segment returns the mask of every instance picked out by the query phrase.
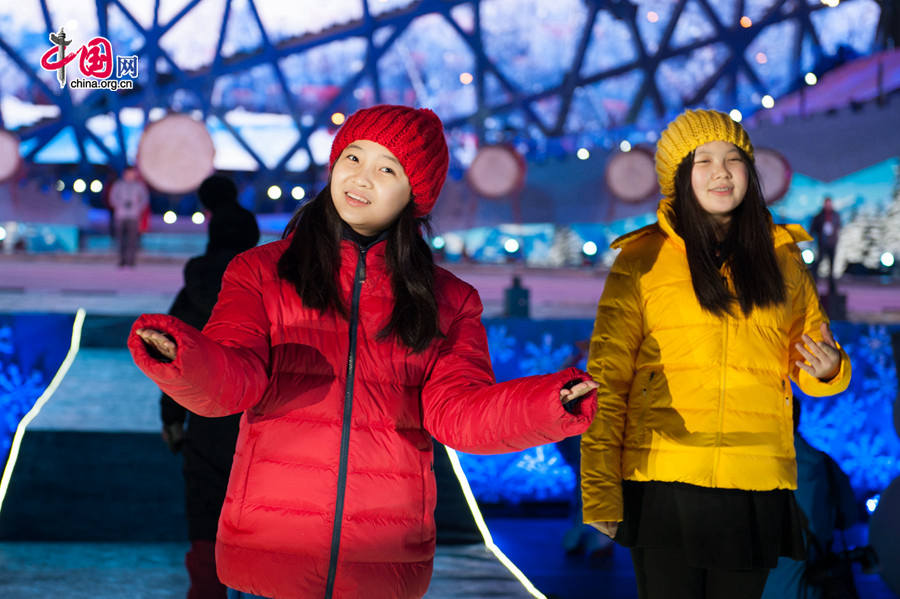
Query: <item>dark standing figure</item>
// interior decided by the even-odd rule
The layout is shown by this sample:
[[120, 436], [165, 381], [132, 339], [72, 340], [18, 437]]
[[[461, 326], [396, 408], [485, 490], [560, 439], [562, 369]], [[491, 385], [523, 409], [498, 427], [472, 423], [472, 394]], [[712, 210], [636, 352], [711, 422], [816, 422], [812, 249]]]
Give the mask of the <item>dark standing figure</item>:
[[234, 181], [222, 175], [212, 175], [203, 181], [198, 190], [198, 197], [202, 205], [209, 211], [212, 220], [210, 225], [211, 230], [215, 221], [220, 221], [220, 226], [228, 226], [229, 234], [237, 236], [231, 241], [234, 246], [245, 244], [247, 248], [253, 247], [258, 243], [260, 236], [258, 225], [254, 214], [242, 206], [238, 201], [238, 191]]
[[818, 268], [821, 260], [827, 257], [828, 261], [828, 285], [829, 293], [833, 293], [835, 284], [834, 275], [835, 252], [838, 242], [841, 225], [840, 215], [833, 208], [831, 197], [825, 196], [822, 209], [812, 220], [811, 231], [817, 242], [817, 251], [816, 260], [812, 267], [813, 276], [818, 278]]
[[505, 304], [505, 317], [529, 318], [530, 291], [522, 286], [521, 279], [518, 275], [514, 275], [512, 281], [512, 286], [504, 290]]
[[[210, 418], [191, 413], [164, 393], [161, 398], [161, 413], [163, 424], [163, 437], [173, 452], [183, 451], [188, 529], [191, 546], [185, 560], [191, 583], [187, 599], [225, 599], [226, 591], [216, 574], [214, 549], [218, 519], [224, 500], [239, 428], [240, 414]], [[205, 326], [215, 305], [226, 267], [237, 254], [256, 246], [259, 240], [259, 229], [254, 215], [236, 204], [236, 189], [229, 179], [221, 176], [212, 176], [205, 180], [198, 191], [202, 203], [212, 210], [206, 254], [191, 259], [184, 268], [184, 285], [168, 312], [199, 330]]]
[[[793, 403], [794, 425], [794, 440], [797, 464], [797, 489], [794, 493], [798, 505], [805, 515], [809, 531], [815, 536], [821, 547], [826, 548], [831, 547], [835, 528], [844, 530], [859, 521], [855, 495], [848, 477], [828, 454], [811, 446], [799, 432], [801, 404], [795, 396]], [[818, 557], [809, 542], [810, 554], [804, 562], [784, 557], [779, 558], [777, 567], [770, 572], [762, 599], [823, 599], [822, 589], [805, 583], [806, 566]]]
[[140, 239], [140, 220], [149, 204], [149, 192], [135, 168], [128, 168], [124, 171], [122, 179], [114, 183], [110, 192], [109, 200], [113, 213], [114, 228], [119, 250], [119, 266], [134, 266]]

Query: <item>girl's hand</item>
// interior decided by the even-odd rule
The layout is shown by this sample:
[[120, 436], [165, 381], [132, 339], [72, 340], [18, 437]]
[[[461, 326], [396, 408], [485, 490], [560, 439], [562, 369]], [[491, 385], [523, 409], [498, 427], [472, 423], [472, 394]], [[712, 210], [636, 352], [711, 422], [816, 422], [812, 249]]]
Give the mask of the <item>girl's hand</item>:
[[586, 395], [598, 387], [598, 384], [592, 380], [587, 381], [582, 381], [570, 387], [565, 387], [560, 390], [560, 399], [564, 405], [572, 401], [580, 398]]
[[158, 330], [142, 328], [134, 331], [143, 341], [152, 355], [157, 358], [161, 357], [165, 361], [171, 361], [175, 359], [177, 352], [177, 347], [173, 339], [168, 335]]
[[798, 361], [795, 362], [797, 366], [820, 380], [827, 381], [837, 375], [840, 369], [841, 353], [835, 343], [828, 325], [823, 322], [821, 328], [823, 342], [815, 342], [805, 333], [802, 338], [807, 347], [800, 343], [796, 343], [795, 347], [806, 359], [806, 363]]
[[611, 539], [615, 537], [618, 527], [619, 522], [613, 521], [600, 521], [596, 522], [591, 522], [590, 525], [601, 532], [607, 536]]

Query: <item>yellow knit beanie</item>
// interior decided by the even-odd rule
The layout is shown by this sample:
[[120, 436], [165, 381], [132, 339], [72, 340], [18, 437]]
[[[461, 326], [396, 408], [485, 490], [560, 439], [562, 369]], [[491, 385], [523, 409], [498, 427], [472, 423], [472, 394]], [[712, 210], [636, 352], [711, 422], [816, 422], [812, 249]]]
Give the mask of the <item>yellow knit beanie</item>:
[[674, 198], [675, 190], [674, 182], [676, 171], [682, 160], [699, 146], [709, 142], [718, 140], [730, 142], [744, 151], [753, 160], [753, 148], [748, 135], [741, 125], [735, 121], [727, 114], [712, 110], [686, 110], [668, 125], [662, 133], [658, 142], [655, 158], [657, 175], [662, 196]]

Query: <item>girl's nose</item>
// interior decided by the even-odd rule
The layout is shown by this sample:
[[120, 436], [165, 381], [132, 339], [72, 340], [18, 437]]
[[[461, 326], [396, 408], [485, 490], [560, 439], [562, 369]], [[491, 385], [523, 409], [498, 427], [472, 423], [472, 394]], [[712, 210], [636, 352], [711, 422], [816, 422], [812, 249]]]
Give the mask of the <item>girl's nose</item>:
[[355, 184], [363, 187], [367, 187], [371, 185], [371, 178], [369, 174], [364, 170], [360, 170], [354, 174], [353, 180]]

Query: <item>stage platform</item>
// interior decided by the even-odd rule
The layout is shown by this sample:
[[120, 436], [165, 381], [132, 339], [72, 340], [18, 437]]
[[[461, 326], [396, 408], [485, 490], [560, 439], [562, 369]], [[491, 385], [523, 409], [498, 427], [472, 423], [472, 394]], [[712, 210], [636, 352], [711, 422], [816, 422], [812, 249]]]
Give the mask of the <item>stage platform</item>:
[[[166, 311], [183, 282], [182, 269], [189, 256], [141, 254], [136, 268], [118, 268], [114, 254], [34, 254], [18, 255], [0, 254], [0, 313], [25, 311], [73, 313], [83, 307], [88, 313], [108, 315]], [[530, 317], [536, 319], [561, 318], [593, 318], [607, 272], [602, 267], [562, 268], [556, 269], [532, 268], [519, 264], [498, 264], [448, 263], [443, 266], [479, 290], [487, 317], [503, 316], [504, 290], [510, 286], [513, 276], [519, 276], [523, 286], [530, 291]], [[900, 323], [900, 276], [846, 276], [838, 282], [838, 292], [846, 296], [847, 319], [854, 322], [881, 323]], [[824, 294], [827, 288], [821, 283], [820, 290]]]
[[[8, 599], [46, 599], [56, 597], [71, 599], [183, 599], [188, 585], [188, 578], [183, 564], [187, 543], [118, 543], [0, 542], [0, 593]], [[440, 546], [436, 554], [432, 581], [425, 599], [526, 599], [532, 597], [496, 560], [482, 545]]]

